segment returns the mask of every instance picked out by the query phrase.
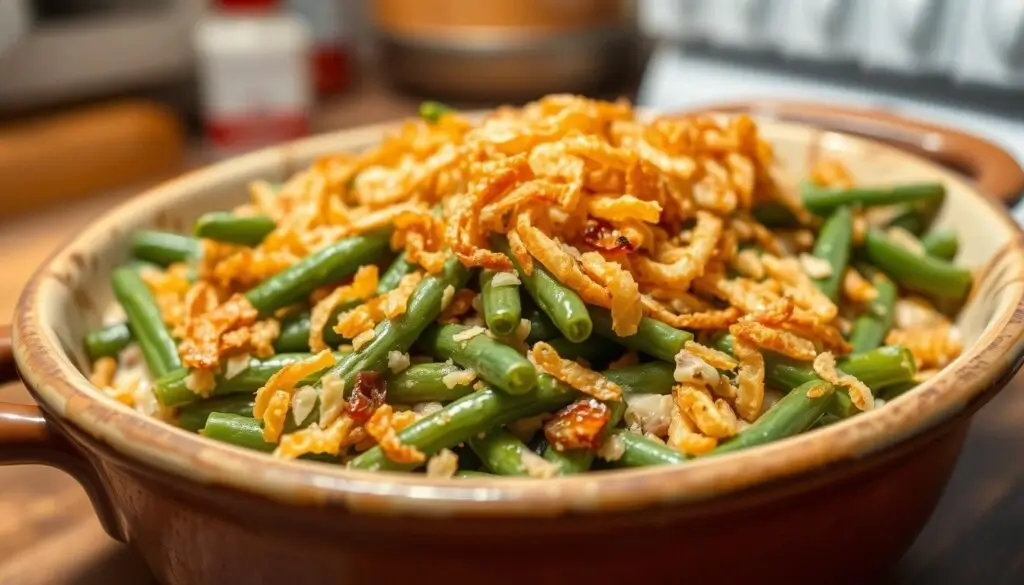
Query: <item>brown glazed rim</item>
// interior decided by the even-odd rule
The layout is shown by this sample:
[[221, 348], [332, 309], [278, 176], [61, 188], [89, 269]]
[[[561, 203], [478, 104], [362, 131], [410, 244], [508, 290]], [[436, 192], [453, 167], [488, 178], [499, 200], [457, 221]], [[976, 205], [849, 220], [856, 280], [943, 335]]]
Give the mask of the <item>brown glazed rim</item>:
[[[1016, 234], [982, 270], [1000, 270], [1001, 294], [1012, 291], [1012, 302], [1003, 301], [976, 343], [940, 374], [885, 407], [817, 431], [745, 451], [674, 466], [635, 469], [537, 481], [508, 478], [452, 480], [430, 479], [420, 474], [373, 473], [320, 464], [282, 460], [207, 439], [147, 417], [115, 401], [103, 399], [74, 366], [42, 320], [47, 287], [63, 286], [57, 281], [78, 249], [101, 240], [121, 219], [143, 213], [148, 206], [173, 203], [179, 190], [199, 188], [231, 165], [251, 167], [281, 165], [290, 173], [295, 152], [348, 137], [377, 137], [389, 126], [372, 126], [265, 150], [180, 177], [122, 205], [95, 223], [42, 265], [25, 289], [14, 317], [14, 352], [22, 376], [49, 412], [70, 422], [81, 431], [140, 464], [177, 476], [181, 481], [218, 485], [298, 505], [341, 505], [356, 513], [433, 517], [547, 517], [571, 513], [600, 513], [702, 501], [810, 472], [830, 464], [867, 457], [927, 431], [958, 415], [968, 414], [993, 395], [1018, 366], [1024, 350], [1024, 246], [1018, 226], [997, 203], [979, 194], [954, 172], [936, 168], [943, 181], [975, 193], [978, 205], [991, 205], [1006, 228]], [[876, 145], [885, 156], [909, 156], [890, 146]]]

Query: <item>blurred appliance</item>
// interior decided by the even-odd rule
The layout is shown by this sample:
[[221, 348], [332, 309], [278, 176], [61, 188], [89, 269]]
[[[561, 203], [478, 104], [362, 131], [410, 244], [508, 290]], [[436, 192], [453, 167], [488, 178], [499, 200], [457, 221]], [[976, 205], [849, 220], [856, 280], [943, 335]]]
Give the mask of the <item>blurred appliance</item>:
[[[847, 103], [860, 107], [879, 108], [966, 129], [1001, 144], [1024, 163], [1024, 0], [727, 0], [690, 0], [685, 8], [669, 6], [671, 0], [640, 0], [640, 19], [645, 33], [661, 41], [649, 63], [638, 97], [639, 104], [659, 110], [701, 107], [716, 102], [774, 98]], [[1017, 209], [1018, 218], [1024, 221], [1024, 205]], [[714, 22], [722, 19], [733, 19], [732, 23]], [[752, 19], [751, 11], [764, 11]]]
[[[0, 107], [20, 107], [89, 97], [190, 75], [192, 66], [191, 30], [206, 4], [204, 0], [0, 0]], [[17, 36], [7, 30], [17, 15], [29, 15], [27, 26], [11, 27]]]
[[486, 2], [471, 2], [464, 0], [374, 0], [371, 5], [384, 73], [399, 85], [419, 92], [441, 97], [499, 100], [527, 99], [549, 92], [594, 92], [607, 82], [635, 70], [637, 52], [634, 2], [629, 0], [490, 0]]

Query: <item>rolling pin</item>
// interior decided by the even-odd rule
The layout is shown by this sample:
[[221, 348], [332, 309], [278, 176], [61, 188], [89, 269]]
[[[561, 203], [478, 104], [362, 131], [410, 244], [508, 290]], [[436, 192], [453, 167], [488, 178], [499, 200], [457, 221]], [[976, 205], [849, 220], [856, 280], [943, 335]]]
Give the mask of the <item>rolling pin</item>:
[[126, 101], [88, 107], [0, 127], [0, 218], [39, 209], [59, 203], [169, 176], [183, 168], [185, 135], [182, 125], [172, 110], [165, 106], [147, 101]]

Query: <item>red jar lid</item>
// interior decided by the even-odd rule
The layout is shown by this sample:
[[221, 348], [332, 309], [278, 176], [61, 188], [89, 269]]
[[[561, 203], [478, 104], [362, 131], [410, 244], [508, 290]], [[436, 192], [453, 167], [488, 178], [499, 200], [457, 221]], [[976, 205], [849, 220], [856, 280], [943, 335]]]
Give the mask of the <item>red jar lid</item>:
[[274, 8], [280, 3], [280, 0], [217, 0], [216, 3], [220, 8], [228, 10], [238, 9], [239, 10], [264, 10]]

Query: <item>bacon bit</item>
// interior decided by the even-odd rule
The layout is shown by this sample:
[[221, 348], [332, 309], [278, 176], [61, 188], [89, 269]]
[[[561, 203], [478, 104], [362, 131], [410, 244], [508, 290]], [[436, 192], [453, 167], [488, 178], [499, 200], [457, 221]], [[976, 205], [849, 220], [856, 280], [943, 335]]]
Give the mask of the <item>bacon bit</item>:
[[536, 366], [562, 382], [578, 390], [599, 400], [608, 401], [621, 400], [623, 390], [618, 385], [598, 373], [586, 368], [575, 362], [561, 358], [552, 346], [544, 342], [537, 342], [532, 348], [529, 355]]
[[684, 350], [702, 360], [717, 369], [730, 371], [735, 370], [738, 365], [737, 360], [731, 356], [725, 353], [690, 340], [684, 343]]
[[555, 416], [544, 425], [544, 432], [549, 444], [559, 451], [581, 449], [597, 450], [603, 439], [603, 433], [611, 417], [611, 412], [608, 406], [601, 402], [591, 398], [576, 401], [558, 412]]
[[346, 414], [358, 423], [365, 423], [378, 408], [386, 402], [387, 392], [386, 381], [381, 374], [371, 371], [365, 371], [357, 374], [350, 399], [344, 408]]
[[876, 288], [861, 275], [859, 271], [852, 267], [848, 267], [844, 273], [842, 284], [844, 297], [854, 303], [864, 304], [874, 301], [878, 296], [878, 292]]
[[685, 384], [675, 386], [673, 391], [676, 407], [693, 421], [702, 434], [718, 439], [726, 438], [736, 434], [736, 417], [726, 402], [720, 399], [715, 401], [703, 388]]
[[837, 370], [834, 356], [829, 352], [823, 352], [814, 359], [813, 367], [815, 372], [824, 380], [834, 385], [847, 388], [853, 404], [859, 409], [863, 411], [874, 408], [874, 399], [870, 388], [857, 378], [848, 374], [841, 373]]
[[941, 323], [935, 325], [902, 329], [894, 329], [886, 336], [886, 345], [901, 345], [907, 348], [914, 357], [918, 370], [939, 369], [946, 366], [962, 352], [963, 344], [958, 330], [947, 323]]
[[814, 344], [809, 340], [800, 337], [790, 332], [772, 328], [756, 321], [743, 321], [730, 327], [730, 331], [735, 337], [743, 339], [758, 346], [798, 360], [809, 361], [814, 359], [816, 352]]
[[253, 413], [255, 418], [264, 420], [264, 438], [269, 442], [276, 442], [284, 425], [285, 417], [297, 384], [307, 377], [334, 365], [337, 359], [328, 349], [306, 360], [286, 365], [279, 370], [256, 392]]
[[448, 449], [442, 449], [428, 460], [426, 467], [426, 475], [430, 478], [452, 478], [458, 471], [458, 457], [455, 453]]
[[740, 337], [735, 337], [733, 344], [733, 352], [739, 362], [739, 366], [736, 378], [737, 386], [737, 395], [734, 403], [737, 413], [745, 420], [752, 421], [756, 419], [760, 411], [764, 396], [765, 363], [762, 354], [758, 352], [756, 346]]
[[112, 387], [117, 370], [117, 360], [112, 357], [101, 357], [93, 363], [92, 372], [89, 378], [90, 383], [101, 389], [105, 388]]
[[370, 264], [359, 268], [350, 284], [337, 287], [327, 296], [315, 304], [310, 313], [310, 335], [309, 344], [312, 351], [317, 352], [327, 348], [326, 344], [323, 339], [323, 331], [332, 313], [338, 306], [352, 301], [368, 299], [374, 295], [378, 284], [378, 266]]
[[378, 407], [364, 424], [365, 431], [375, 439], [387, 458], [397, 463], [408, 464], [419, 464], [426, 461], [426, 455], [414, 446], [403, 444], [398, 436], [398, 432], [416, 420], [416, 413], [395, 413], [391, 405], [383, 404]]
[[603, 220], [592, 219], [588, 221], [583, 233], [583, 241], [589, 246], [611, 257], [633, 253], [637, 248], [631, 240], [619, 232], [609, 223]]
[[338, 455], [341, 450], [342, 444], [354, 428], [354, 421], [346, 415], [336, 419], [327, 428], [321, 428], [316, 422], [304, 429], [283, 435], [273, 453], [276, 458], [291, 459], [307, 454], [321, 454]]
[[458, 322], [459, 318], [466, 314], [472, 309], [473, 299], [477, 296], [476, 292], [470, 289], [460, 289], [445, 307], [437, 320], [442, 323], [453, 323]]
[[226, 302], [209, 312], [202, 315], [187, 325], [184, 339], [179, 348], [183, 364], [187, 367], [212, 370], [220, 366], [220, 342], [223, 335], [231, 330], [247, 326], [255, 323], [258, 313], [246, 297], [237, 293]]

